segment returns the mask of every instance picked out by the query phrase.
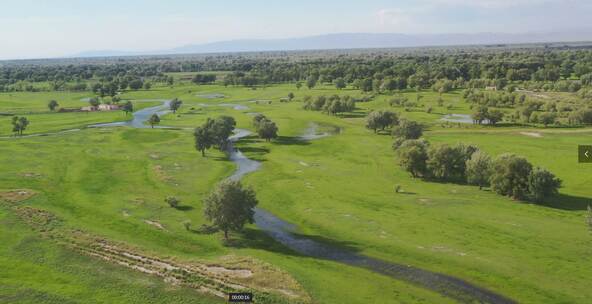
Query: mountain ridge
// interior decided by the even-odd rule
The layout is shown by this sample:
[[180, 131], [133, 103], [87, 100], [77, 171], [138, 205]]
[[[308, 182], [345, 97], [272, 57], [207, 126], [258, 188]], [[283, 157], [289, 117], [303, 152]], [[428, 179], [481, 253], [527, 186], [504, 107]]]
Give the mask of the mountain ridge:
[[391, 48], [470, 45], [508, 44], [558, 42], [592, 41], [592, 29], [586, 30], [527, 33], [471, 33], [429, 34], [374, 33], [338, 33], [292, 38], [268, 39], [244, 39], [228, 40], [199, 44], [192, 44], [169, 49], [146, 51], [106, 50], [94, 50], [82, 52], [68, 57], [95, 57], [185, 54], [242, 52], [304, 50], [351, 49], [364, 48]]

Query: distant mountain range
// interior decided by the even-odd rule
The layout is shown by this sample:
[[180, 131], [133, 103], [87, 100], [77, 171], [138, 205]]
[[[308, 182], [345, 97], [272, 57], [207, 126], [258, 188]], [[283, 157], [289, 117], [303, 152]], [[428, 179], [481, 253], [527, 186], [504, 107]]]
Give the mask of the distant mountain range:
[[120, 56], [155, 55], [176, 54], [211, 53], [297, 50], [375, 48], [390, 48], [467, 45], [514, 44], [530, 43], [561, 42], [592, 41], [592, 29], [586, 30], [511, 34], [505, 33], [446, 34], [416, 34], [412, 35], [392, 33], [352, 33], [330, 34], [297, 38], [275, 39], [251, 39], [233, 40], [191, 45], [170, 49], [154, 51], [138, 51], [100, 50], [83, 52], [70, 57], [97, 57]]

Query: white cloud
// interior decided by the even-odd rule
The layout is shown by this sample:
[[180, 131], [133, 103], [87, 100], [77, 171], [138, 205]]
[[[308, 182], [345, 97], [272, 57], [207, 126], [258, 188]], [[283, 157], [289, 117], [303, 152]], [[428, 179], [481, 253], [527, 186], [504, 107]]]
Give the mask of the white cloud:
[[565, 4], [588, 3], [584, 0], [424, 0], [423, 2], [436, 6], [441, 5], [457, 6], [461, 6], [477, 8], [484, 8], [488, 9], [501, 8], [536, 6], [547, 4]]

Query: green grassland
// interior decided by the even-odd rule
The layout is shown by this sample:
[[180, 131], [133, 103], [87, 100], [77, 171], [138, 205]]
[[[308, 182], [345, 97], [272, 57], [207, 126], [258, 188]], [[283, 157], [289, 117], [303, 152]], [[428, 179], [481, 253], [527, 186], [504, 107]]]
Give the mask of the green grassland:
[[[254, 89], [240, 87], [198, 86], [183, 83], [122, 94], [124, 100], [179, 98], [184, 102], [179, 112], [162, 117], [161, 125], [194, 128], [210, 117], [229, 114], [237, 120], [237, 127], [252, 130], [252, 113], [262, 113], [278, 124], [281, 138], [269, 143], [250, 136], [237, 144], [247, 156], [262, 162], [262, 169], [245, 177], [244, 183], [254, 187], [262, 207], [298, 226], [302, 234], [360, 253], [398, 263], [407, 264], [459, 277], [524, 303], [586, 303], [592, 296], [588, 281], [592, 274], [592, 237], [585, 224], [585, 206], [592, 201], [592, 167], [577, 163], [577, 145], [591, 142], [592, 129], [548, 129], [512, 126], [495, 127], [449, 124], [438, 121], [443, 114], [471, 112], [458, 91], [443, 95], [447, 107], [437, 105], [438, 93], [423, 92], [422, 107], [408, 111], [388, 106], [389, 96], [377, 96], [373, 101], [357, 104], [357, 111], [336, 117], [301, 109], [304, 95], [363, 95], [358, 91], [324, 87], [297, 90], [294, 85], [277, 85]], [[217, 263], [229, 256], [247, 259], [254, 265], [263, 263], [296, 280], [315, 303], [445, 303], [451, 301], [433, 292], [361, 269], [299, 255], [281, 246], [252, 225], [243, 232], [233, 234], [234, 243], [224, 245], [219, 234], [203, 234], [185, 230], [182, 223], [190, 219], [194, 228], [206, 223], [202, 215], [202, 199], [214, 184], [233, 173], [234, 165], [221, 153], [210, 149], [204, 159], [194, 148], [191, 130], [109, 129], [86, 129], [74, 133], [19, 139], [0, 139], [0, 189], [31, 189], [38, 194], [18, 204], [46, 210], [61, 219], [65, 228], [76, 229], [158, 255], [178, 260]], [[0, 269], [0, 303], [224, 303], [221, 299], [187, 288], [164, 283], [161, 279], [80, 254], [36, 232], [23, 223], [5, 203], [0, 208]], [[532, 163], [549, 169], [565, 182], [558, 198], [544, 206], [518, 202], [472, 186], [415, 180], [397, 166], [390, 135], [376, 135], [364, 128], [366, 114], [372, 109], [390, 109], [429, 126], [425, 136], [433, 144], [463, 142], [473, 144], [494, 155], [512, 151], [528, 158]], [[128, 119], [122, 112], [90, 113], [49, 113], [46, 109], [47, 100], [56, 99], [62, 106], [83, 107], [83, 93], [13, 93], [0, 95], [0, 112], [26, 114], [32, 124], [26, 133], [38, 133], [82, 127], [89, 124]], [[313, 123], [342, 130], [337, 135], [305, 143], [297, 139]], [[172, 209], [162, 201], [167, 194], [179, 197], [183, 208]], [[0, 135], [10, 135], [9, 117], [0, 117]], [[278, 102], [290, 92], [297, 94], [294, 102]], [[223, 103], [244, 105], [249, 109], [236, 110]], [[203, 98], [210, 94], [223, 94], [225, 98]], [[269, 281], [264, 287], [277, 288], [279, 283]], [[405, 193], [395, 193], [394, 185], [401, 185]], [[422, 110], [427, 105], [433, 106], [432, 114]], [[136, 108], [153, 104], [136, 102]], [[411, 101], [417, 93], [406, 92]]]

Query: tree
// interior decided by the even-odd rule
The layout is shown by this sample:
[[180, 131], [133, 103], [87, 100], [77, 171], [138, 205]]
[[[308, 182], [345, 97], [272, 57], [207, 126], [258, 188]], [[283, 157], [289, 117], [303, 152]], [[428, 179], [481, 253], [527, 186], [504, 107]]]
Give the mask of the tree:
[[157, 114], [153, 114], [149, 119], [148, 121], [151, 126], [151, 128], [154, 128], [154, 125], [156, 125], [160, 123], [160, 118]]
[[265, 118], [259, 122], [257, 129], [257, 134], [258, 132], [259, 137], [264, 139], [267, 141], [277, 138], [277, 136], [278, 128], [274, 122]]
[[466, 163], [477, 149], [476, 147], [460, 144], [453, 146], [444, 144], [439, 146], [431, 147], [428, 153], [428, 159], [426, 163], [428, 169], [432, 176], [438, 179], [449, 181], [465, 181]]
[[143, 85], [144, 90], [150, 90], [152, 88], [152, 84], [149, 82], [145, 82]]
[[290, 92], [287, 97], [288, 97], [288, 100], [291, 101], [293, 100], [295, 96], [293, 92]]
[[489, 109], [485, 106], [480, 106], [473, 112], [472, 116], [473, 122], [478, 124], [481, 125], [483, 121], [487, 119], [489, 113]]
[[267, 119], [268, 118], [264, 115], [259, 113], [258, 114], [254, 116], [252, 122], [255, 129], [258, 129], [260, 122]]
[[133, 111], [133, 103], [130, 101], [128, 101], [123, 105], [122, 110], [123, 111], [124, 111], [127, 117], [128, 113], [134, 112]]
[[133, 79], [129, 84], [129, 88], [133, 90], [138, 90], [142, 88], [143, 86], [143, 81], [140, 79]]
[[50, 111], [54, 111], [59, 105], [57, 101], [55, 100], [50, 100], [48, 103], [48, 107]]
[[100, 103], [98, 99], [93, 97], [88, 100], [89, 104], [93, 107], [95, 107], [99, 106]]
[[302, 83], [301, 82], [297, 82], [296, 85], [297, 90], [300, 90], [301, 86], [302, 88]]
[[179, 109], [183, 102], [177, 98], [176, 98], [171, 101], [170, 102], [169, 106], [170, 110], [174, 113]]
[[401, 138], [408, 140], [409, 139], [417, 139], [421, 137], [423, 133], [423, 127], [417, 122], [404, 119], [401, 119], [398, 126], [393, 129], [392, 134], [393, 136]]
[[550, 124], [554, 124], [556, 120], [557, 115], [554, 113], [548, 112], [546, 112], [539, 115], [538, 119], [540, 123], [544, 124], [545, 128], [546, 127]]
[[387, 127], [391, 127], [398, 124], [399, 120], [397, 114], [389, 111], [372, 111], [367, 117], [366, 122], [366, 128], [374, 130], [375, 134], [379, 128], [383, 132]]
[[208, 121], [202, 126], [196, 128], [194, 132], [195, 144], [195, 148], [202, 153], [202, 157], [205, 157], [205, 151], [211, 148], [214, 142], [214, 137], [212, 133], [211, 128], [209, 125], [210, 120], [208, 117]]
[[209, 194], [204, 201], [205, 206], [204, 213], [207, 220], [211, 222], [214, 226], [223, 231], [225, 240], [228, 240], [228, 231], [241, 231], [246, 223], [254, 223], [254, 208], [258, 203], [255, 192], [250, 188], [244, 188], [239, 181], [229, 180], [225, 180], [217, 185], [215, 189]]
[[313, 77], [312, 75], [308, 77], [306, 81], [306, 86], [307, 84], [308, 89], [311, 89], [315, 87], [317, 83], [318, 79], [314, 76]]
[[345, 81], [344, 78], [340, 77], [334, 80], [335, 87], [340, 90], [346, 88], [346, 86], [347, 86]]
[[236, 122], [234, 118], [229, 116], [221, 116], [217, 118], [210, 124], [211, 132], [213, 135], [214, 142], [213, 144], [217, 146], [219, 150], [226, 150], [228, 146], [229, 141], [228, 139], [232, 134], [236, 126]]
[[530, 198], [536, 202], [541, 202], [557, 194], [558, 190], [561, 186], [562, 182], [561, 180], [557, 178], [550, 172], [542, 168], [536, 167], [530, 173], [528, 180], [528, 189]]
[[15, 133], [15, 136], [18, 135], [22, 136], [27, 127], [30, 123], [26, 117], [13, 116], [11, 123], [12, 123], [13, 127], [12, 131]]
[[401, 144], [397, 150], [399, 161], [400, 166], [404, 168], [407, 171], [411, 173], [413, 177], [416, 177], [425, 175], [427, 167], [426, 166], [426, 162], [428, 158], [427, 149], [428, 143], [422, 140], [406, 140]]
[[492, 190], [501, 195], [509, 196], [515, 199], [524, 199], [528, 197], [529, 191], [529, 177], [532, 170], [532, 166], [525, 158], [506, 153], [501, 155], [493, 162], [491, 179], [490, 179]]
[[492, 163], [491, 157], [483, 151], [475, 151], [470, 158], [466, 163], [466, 173], [465, 173], [468, 183], [474, 185], [478, 185], [480, 190], [485, 186], [489, 185], [489, 181], [491, 177]]
[[488, 110], [485, 116], [485, 117], [489, 122], [489, 124], [494, 125], [498, 124], [496, 123], [502, 120], [504, 116], [504, 114], [502, 111], [495, 109], [491, 109], [493, 110]]

